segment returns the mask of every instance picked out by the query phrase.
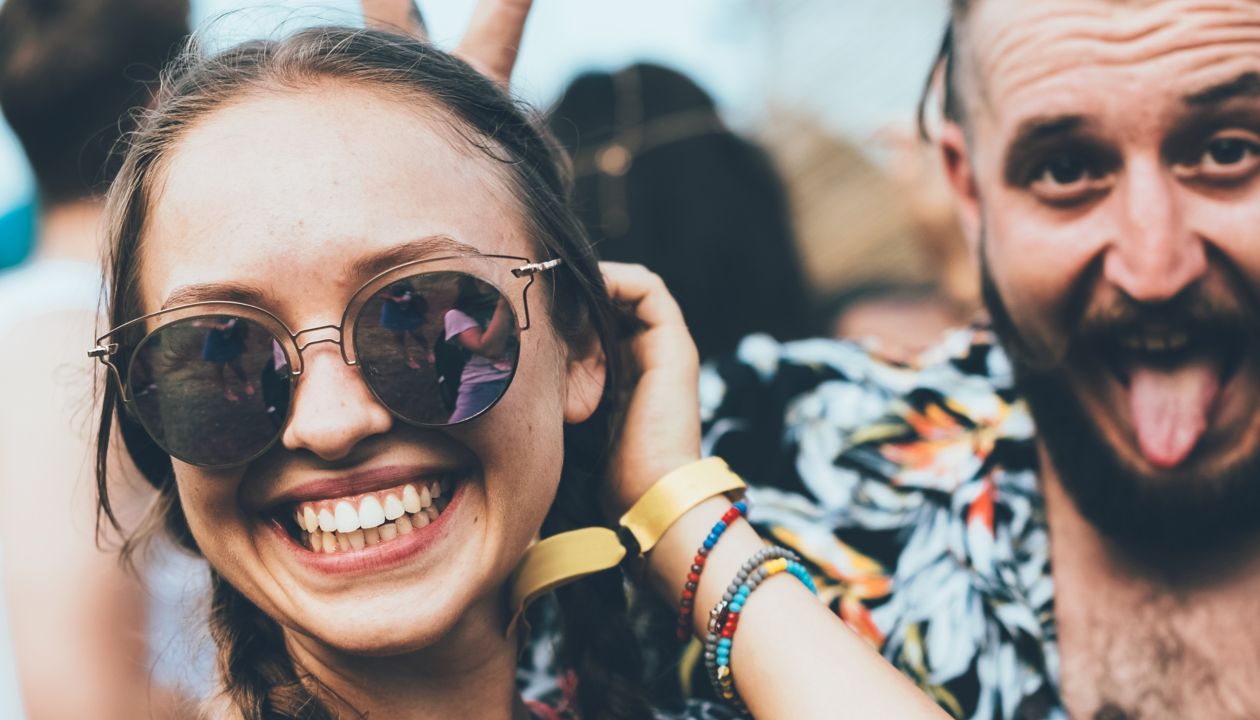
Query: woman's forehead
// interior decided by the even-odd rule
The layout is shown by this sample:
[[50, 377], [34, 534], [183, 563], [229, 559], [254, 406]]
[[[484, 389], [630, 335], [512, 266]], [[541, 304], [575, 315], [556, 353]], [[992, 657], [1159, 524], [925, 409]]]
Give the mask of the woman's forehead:
[[142, 246], [145, 305], [151, 308], [176, 286], [210, 282], [268, 284], [300, 277], [326, 286], [354, 281], [341, 270], [356, 260], [423, 237], [451, 237], [483, 253], [531, 255], [519, 207], [501, 167], [462, 140], [439, 111], [384, 98], [379, 92], [331, 84], [312, 89], [253, 96], [221, 108], [192, 127], [168, 156], [153, 200]]

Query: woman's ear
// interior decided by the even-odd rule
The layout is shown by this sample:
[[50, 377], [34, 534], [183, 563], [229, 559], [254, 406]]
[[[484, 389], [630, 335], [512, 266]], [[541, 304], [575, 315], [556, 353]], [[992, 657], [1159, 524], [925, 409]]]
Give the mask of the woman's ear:
[[564, 417], [565, 423], [574, 424], [584, 422], [595, 412], [601, 400], [606, 380], [606, 357], [602, 346], [596, 333], [588, 331], [582, 339], [569, 345], [566, 372], [566, 387]]

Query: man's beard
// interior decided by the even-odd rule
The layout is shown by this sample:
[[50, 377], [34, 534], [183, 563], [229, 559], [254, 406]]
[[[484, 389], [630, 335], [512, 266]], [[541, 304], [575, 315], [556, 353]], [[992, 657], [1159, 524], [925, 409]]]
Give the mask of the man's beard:
[[[987, 258], [981, 249], [982, 296], [995, 332], [1009, 355], [1015, 375], [1016, 386], [1027, 403], [1059, 482], [1084, 518], [1125, 553], [1152, 566], [1170, 568], [1183, 560], [1207, 560], [1210, 556], [1225, 559], [1245, 541], [1260, 534], [1260, 447], [1211, 477], [1170, 470], [1158, 475], [1140, 472], [1123, 461], [1081, 403], [1069, 371], [1076, 353], [1069, 349], [1066, 360], [1049, 367], [1032, 361], [992, 278]], [[1220, 330], [1254, 338], [1260, 318], [1255, 305], [1221, 308], [1192, 289], [1159, 307], [1159, 318], [1179, 318], [1184, 322], [1214, 325]], [[1096, 321], [1087, 338], [1064, 338], [1079, 350], [1104, 334], [1131, 328], [1154, 314], [1125, 297], [1125, 310], [1101, 313], [1115, 319]], [[1087, 299], [1083, 296], [1070, 303], [1068, 327], [1088, 327]], [[1255, 372], [1245, 362], [1236, 372]]]

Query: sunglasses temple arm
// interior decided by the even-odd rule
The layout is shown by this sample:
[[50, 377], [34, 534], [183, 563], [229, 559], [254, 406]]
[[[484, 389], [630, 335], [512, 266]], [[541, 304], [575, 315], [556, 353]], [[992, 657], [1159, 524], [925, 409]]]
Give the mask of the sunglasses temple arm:
[[87, 356], [96, 360], [106, 367], [117, 386], [120, 394], [120, 398], [123, 403], [127, 402], [125, 387], [117, 366], [109, 359], [119, 351], [119, 343], [112, 343], [102, 344], [99, 339], [97, 344], [87, 351]]
[[512, 269], [512, 274], [518, 278], [528, 277], [528, 281], [522, 291], [522, 296], [524, 323], [520, 329], [527, 330], [531, 325], [528, 298], [528, 291], [534, 283], [538, 273], [550, 270], [560, 265], [564, 261], [558, 257], [550, 260], [528, 264]]

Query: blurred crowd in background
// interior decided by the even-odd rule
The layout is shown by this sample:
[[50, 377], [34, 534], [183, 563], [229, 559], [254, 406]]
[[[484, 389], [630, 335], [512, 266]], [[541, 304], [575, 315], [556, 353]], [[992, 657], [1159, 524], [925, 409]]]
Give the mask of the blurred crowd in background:
[[[915, 128], [915, 106], [945, 18], [945, 3], [902, 0], [883, 3], [745, 0], [730, 2], [604, 4], [554, 0], [537, 6], [524, 41], [513, 90], [549, 117], [552, 129], [574, 154], [578, 204], [606, 258], [644, 262], [670, 280], [692, 272], [690, 283], [672, 282], [705, 354], [732, 350], [737, 339], [751, 331], [770, 331], [782, 339], [823, 333], [870, 339], [894, 359], [931, 344], [941, 329], [969, 321], [978, 304], [970, 261], [962, 245], [939, 171], [919, 144]], [[289, 30], [306, 23], [352, 20], [355, 3], [201, 0], [191, 3], [191, 22], [210, 44]], [[16, 139], [6, 130], [0, 134], [0, 266], [13, 266], [30, 255], [38, 226], [35, 183]], [[473, 6], [468, 0], [424, 8], [435, 42], [455, 36]], [[87, 155], [79, 165], [86, 181], [95, 170]], [[103, 143], [114, 134], [104, 131], [82, 141]], [[90, 101], [88, 94], [68, 93], [61, 101]], [[888, 63], [866, 61], [877, 48]], [[779, 298], [772, 308], [759, 298]]]

